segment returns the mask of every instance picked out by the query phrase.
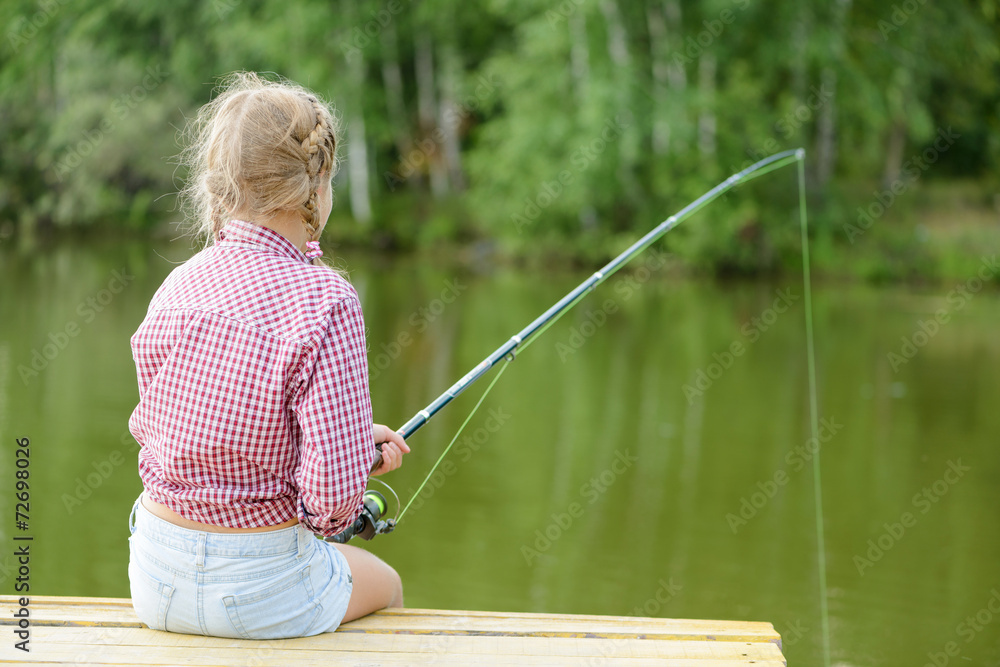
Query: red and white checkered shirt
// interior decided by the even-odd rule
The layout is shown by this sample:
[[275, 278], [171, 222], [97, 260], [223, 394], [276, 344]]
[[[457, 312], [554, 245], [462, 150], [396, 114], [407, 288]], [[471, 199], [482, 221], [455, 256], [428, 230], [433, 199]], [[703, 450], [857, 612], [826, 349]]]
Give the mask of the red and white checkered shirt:
[[355, 289], [330, 268], [311, 265], [301, 251], [276, 231], [235, 220], [225, 227], [219, 241], [174, 270], [154, 295], [148, 313], [131, 340], [141, 399], [130, 420], [130, 431], [140, 444], [139, 471], [147, 496], [187, 518], [214, 525], [247, 528], [280, 524], [295, 517], [320, 535], [335, 535], [357, 517], [374, 454], [364, 323]]

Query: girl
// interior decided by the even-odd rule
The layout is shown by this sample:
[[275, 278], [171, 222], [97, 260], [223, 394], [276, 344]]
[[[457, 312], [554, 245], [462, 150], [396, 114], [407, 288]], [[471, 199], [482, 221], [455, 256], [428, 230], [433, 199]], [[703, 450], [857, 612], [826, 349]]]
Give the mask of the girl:
[[131, 339], [141, 399], [130, 420], [130, 430], [140, 445], [139, 470], [144, 489], [130, 516], [130, 585], [136, 614], [153, 629], [226, 637], [279, 638], [311, 635], [335, 630], [340, 624], [388, 606], [402, 606], [401, 580], [392, 568], [367, 551], [314, 539], [339, 533], [357, 517], [377, 443], [382, 443], [383, 462], [376, 475], [396, 469], [408, 448], [399, 434], [372, 422], [362, 313], [356, 292], [343, 277], [320, 261], [319, 238], [332, 208], [332, 178], [336, 170], [337, 126], [331, 110], [315, 95], [289, 82], [267, 82], [252, 73], [231, 75], [217, 98], [202, 109], [191, 128], [191, 143], [185, 154], [192, 175], [183, 194], [209, 246], [172, 272], [153, 297], [146, 317]]

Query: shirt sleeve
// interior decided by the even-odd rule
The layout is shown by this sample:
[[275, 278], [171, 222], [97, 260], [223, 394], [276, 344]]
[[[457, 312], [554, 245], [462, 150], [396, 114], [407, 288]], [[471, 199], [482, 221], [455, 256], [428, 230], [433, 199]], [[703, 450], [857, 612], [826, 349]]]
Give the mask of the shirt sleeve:
[[360, 305], [355, 296], [337, 302], [317, 346], [306, 357], [300, 376], [300, 384], [291, 404], [301, 432], [300, 456], [295, 476], [299, 491], [298, 518], [306, 526], [320, 535], [331, 536], [341, 532], [358, 516], [370, 469], [375, 457], [363, 317]]

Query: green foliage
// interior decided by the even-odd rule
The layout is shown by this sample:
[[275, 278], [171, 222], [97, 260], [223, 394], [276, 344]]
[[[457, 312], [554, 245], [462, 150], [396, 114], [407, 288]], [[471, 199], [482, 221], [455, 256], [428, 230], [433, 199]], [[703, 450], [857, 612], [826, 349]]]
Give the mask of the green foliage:
[[[1000, 157], [999, 18], [994, 3], [850, 0], [764, 3], [748, 0], [549, 2], [538, 0], [493, 0], [487, 3], [386, 0], [182, 0], [46, 2], [7, 0], [0, 10], [7, 31], [0, 52], [0, 222], [27, 230], [50, 227], [117, 226], [140, 230], [177, 218], [172, 197], [185, 173], [175, 169], [176, 131], [207, 100], [218, 77], [241, 68], [290, 77], [332, 99], [355, 134], [345, 133], [343, 157], [365, 162], [351, 173], [368, 181], [352, 188], [346, 168], [338, 179], [337, 240], [406, 249], [488, 236], [513, 253], [559, 253], [599, 260], [734, 172], [777, 150], [806, 147], [815, 239], [832, 263], [846, 241], [839, 230], [871, 192], [903, 182], [915, 191], [927, 181], [962, 178], [995, 188]], [[780, 270], [797, 262], [797, 235], [788, 213], [795, 205], [793, 176], [778, 175], [736, 192], [672, 234], [667, 244], [694, 266], [708, 271], [746, 273]], [[867, 274], [886, 279], [938, 270], [908, 233], [891, 234], [888, 217]], [[948, 127], [960, 137], [914, 178], [905, 175], [906, 162], [933, 148], [940, 132]], [[371, 201], [371, 220], [346, 221], [359, 210], [357, 196]]]

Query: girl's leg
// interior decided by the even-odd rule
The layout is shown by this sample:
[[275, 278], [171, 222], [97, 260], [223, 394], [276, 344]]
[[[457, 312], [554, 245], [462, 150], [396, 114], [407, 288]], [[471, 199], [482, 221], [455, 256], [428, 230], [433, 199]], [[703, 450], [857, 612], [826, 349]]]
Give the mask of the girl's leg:
[[336, 544], [335, 546], [344, 556], [348, 562], [353, 580], [353, 588], [347, 611], [342, 622], [350, 621], [387, 607], [403, 607], [403, 599], [401, 579], [393, 568], [373, 554], [358, 547]]

